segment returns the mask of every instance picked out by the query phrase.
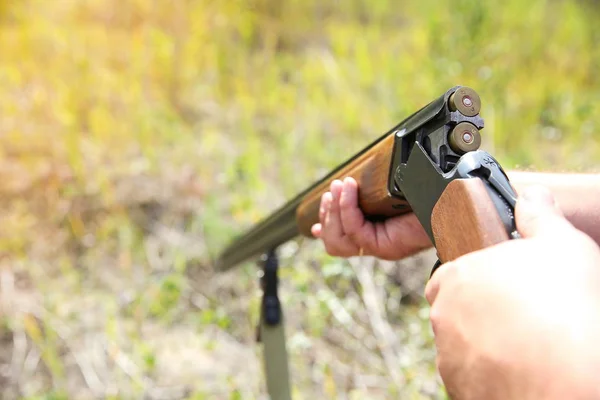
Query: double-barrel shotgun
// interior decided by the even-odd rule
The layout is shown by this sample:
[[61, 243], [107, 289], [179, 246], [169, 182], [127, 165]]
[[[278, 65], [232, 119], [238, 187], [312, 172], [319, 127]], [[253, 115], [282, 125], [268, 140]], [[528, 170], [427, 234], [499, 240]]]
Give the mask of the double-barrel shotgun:
[[331, 180], [352, 177], [358, 182], [358, 205], [368, 219], [379, 220], [410, 212], [415, 214], [437, 250], [439, 260], [433, 269], [462, 255], [517, 237], [514, 216], [516, 194], [500, 164], [488, 153], [479, 149], [484, 121], [480, 116], [481, 102], [479, 95], [471, 87], [455, 86], [410, 116], [265, 219], [229, 245], [217, 260], [217, 269], [224, 271], [250, 258], [262, 256], [263, 278], [263, 297], [260, 335], [265, 347], [267, 388], [272, 399], [289, 399], [288, 369], [282, 325], [281, 305], [277, 296], [277, 260], [275, 248], [300, 234], [311, 238], [311, 226], [319, 221], [319, 207], [322, 194], [328, 191]]
[[319, 221], [318, 212], [322, 194], [329, 190], [330, 181], [350, 176], [358, 182], [359, 205], [367, 218], [378, 219], [414, 212], [437, 249], [440, 261], [446, 262], [465, 254], [498, 243], [515, 235], [513, 212], [516, 196], [503, 169], [491, 155], [478, 149], [481, 143], [480, 131], [485, 125], [480, 115], [481, 103], [479, 95], [471, 88], [458, 86], [448, 90], [441, 96], [410, 116], [317, 182], [312, 185], [271, 215], [231, 243], [223, 252], [217, 262], [218, 269], [224, 271], [254, 256], [264, 254], [300, 234], [311, 238], [311, 226]]

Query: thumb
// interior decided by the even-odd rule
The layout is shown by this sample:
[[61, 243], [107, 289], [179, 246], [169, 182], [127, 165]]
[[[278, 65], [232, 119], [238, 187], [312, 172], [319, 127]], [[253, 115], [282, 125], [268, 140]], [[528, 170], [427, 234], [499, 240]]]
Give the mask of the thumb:
[[542, 186], [533, 186], [525, 189], [516, 204], [515, 214], [517, 228], [522, 237], [526, 238], [546, 234], [552, 234], [559, 233], [566, 229], [572, 228], [572, 226], [564, 217], [562, 213], [556, 204], [554, 197], [548, 189]]

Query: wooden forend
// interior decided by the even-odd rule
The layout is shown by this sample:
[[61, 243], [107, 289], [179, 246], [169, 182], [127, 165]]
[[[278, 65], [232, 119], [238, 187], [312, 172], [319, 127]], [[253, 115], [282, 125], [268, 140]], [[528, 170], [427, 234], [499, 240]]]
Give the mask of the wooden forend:
[[[352, 177], [358, 182], [358, 194], [359, 206], [368, 218], [383, 217], [389, 217], [402, 214], [411, 211], [406, 201], [394, 198], [388, 193], [388, 176], [391, 163], [391, 154], [393, 153], [394, 135], [389, 135], [364, 154], [339, 171], [336, 176], [320, 185], [307, 195], [297, 209], [296, 218], [300, 233], [306, 236], [311, 236], [311, 226], [319, 221], [318, 215], [321, 197], [325, 192], [329, 191], [330, 184], [333, 179], [343, 179], [347, 177]], [[393, 208], [401, 205], [406, 208]]]
[[491, 246], [509, 239], [508, 235], [503, 225], [496, 209], [482, 181], [478, 178], [454, 180], [450, 183], [434, 207], [431, 218], [432, 228], [437, 251], [441, 262], [451, 261], [465, 254]]

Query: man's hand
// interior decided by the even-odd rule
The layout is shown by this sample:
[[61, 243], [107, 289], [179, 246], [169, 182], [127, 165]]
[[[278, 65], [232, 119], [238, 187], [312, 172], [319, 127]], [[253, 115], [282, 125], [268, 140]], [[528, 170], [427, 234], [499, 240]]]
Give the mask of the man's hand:
[[411, 213], [387, 219], [381, 222], [371, 222], [366, 220], [358, 205], [358, 189], [357, 182], [352, 178], [348, 177], [343, 181], [335, 180], [331, 183], [330, 190], [322, 196], [319, 215], [320, 223], [313, 225], [312, 232], [314, 236], [323, 240], [327, 251], [330, 255], [345, 257], [359, 255], [361, 247], [364, 255], [373, 255], [383, 259], [395, 260], [407, 257], [433, 245], [415, 215]]
[[581, 399], [600, 398], [600, 346], [600, 252], [595, 242], [572, 226], [561, 214], [549, 192], [540, 188], [531, 188], [517, 201], [516, 214], [517, 226], [524, 239], [510, 241], [462, 257], [439, 268], [427, 286], [426, 297], [432, 306], [430, 315], [438, 352], [438, 368], [450, 396], [455, 399]]

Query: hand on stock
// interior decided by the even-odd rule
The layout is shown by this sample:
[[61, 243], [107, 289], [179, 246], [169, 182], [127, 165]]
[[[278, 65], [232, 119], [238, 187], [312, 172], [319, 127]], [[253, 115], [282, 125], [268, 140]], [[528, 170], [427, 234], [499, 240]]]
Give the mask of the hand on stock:
[[359, 255], [362, 248], [363, 255], [371, 255], [388, 260], [395, 260], [407, 257], [433, 245], [415, 215], [410, 213], [390, 218], [383, 221], [373, 222], [366, 219], [358, 205], [358, 186], [356, 180], [348, 176], [343, 181], [335, 180], [331, 183], [330, 190], [322, 195], [319, 213], [320, 223], [313, 225], [311, 231], [314, 236], [322, 239], [328, 253], [333, 256], [348, 257]]

